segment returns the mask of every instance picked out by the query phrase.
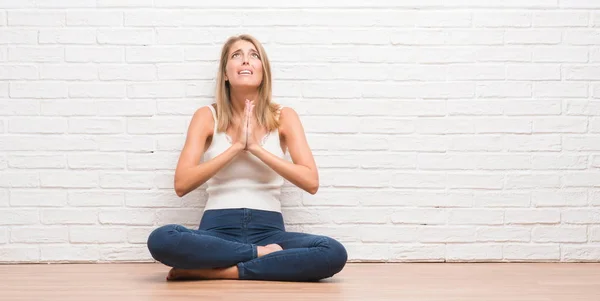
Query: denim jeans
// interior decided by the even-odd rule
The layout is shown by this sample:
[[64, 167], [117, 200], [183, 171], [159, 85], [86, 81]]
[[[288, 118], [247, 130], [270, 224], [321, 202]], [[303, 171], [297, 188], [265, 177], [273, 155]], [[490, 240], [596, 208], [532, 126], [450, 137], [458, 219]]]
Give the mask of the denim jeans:
[[[237, 265], [240, 279], [287, 281], [315, 281], [333, 276], [342, 270], [347, 260], [347, 251], [341, 243], [327, 236], [285, 231], [283, 216], [279, 212], [240, 208], [242, 209], [228, 209], [206, 210], [203, 214], [198, 231], [180, 225], [170, 224], [155, 229], [148, 238], [148, 248], [154, 259], [168, 266], [183, 269], [200, 269], [228, 267]], [[257, 258], [257, 246], [264, 246], [269, 244], [278, 244], [284, 249]]]

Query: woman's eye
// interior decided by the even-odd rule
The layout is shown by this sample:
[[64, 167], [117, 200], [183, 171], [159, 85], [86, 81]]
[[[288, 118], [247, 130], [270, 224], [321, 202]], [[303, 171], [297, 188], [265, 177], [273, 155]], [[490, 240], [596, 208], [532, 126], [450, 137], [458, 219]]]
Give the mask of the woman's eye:
[[259, 58], [259, 55], [257, 53], [253, 53], [252, 56], [256, 58]]
[[232, 58], [234, 58], [240, 55], [238, 54], [240, 53], [234, 53], [232, 56]]

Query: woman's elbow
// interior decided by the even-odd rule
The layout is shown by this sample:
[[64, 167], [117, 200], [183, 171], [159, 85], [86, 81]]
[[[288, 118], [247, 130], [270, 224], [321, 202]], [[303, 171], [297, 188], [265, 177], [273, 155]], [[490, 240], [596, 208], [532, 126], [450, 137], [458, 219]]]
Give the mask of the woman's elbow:
[[174, 184], [174, 188], [175, 192], [178, 197], [182, 197], [186, 195], [188, 192], [181, 181], [182, 180], [177, 181], [179, 180], [175, 179]]
[[318, 181], [309, 186], [306, 190], [306, 191], [312, 195], [315, 195], [317, 192], [319, 188], [319, 184]]

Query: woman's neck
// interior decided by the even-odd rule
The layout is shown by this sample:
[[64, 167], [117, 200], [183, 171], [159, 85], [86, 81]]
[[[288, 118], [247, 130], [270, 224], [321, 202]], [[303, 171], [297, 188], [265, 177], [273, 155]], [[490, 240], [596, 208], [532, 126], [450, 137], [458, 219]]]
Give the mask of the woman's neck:
[[230, 91], [230, 98], [232, 103], [233, 117], [236, 120], [240, 120], [244, 118], [245, 103], [246, 99], [253, 101], [256, 106], [258, 99], [259, 94], [257, 90], [246, 90], [244, 91]]

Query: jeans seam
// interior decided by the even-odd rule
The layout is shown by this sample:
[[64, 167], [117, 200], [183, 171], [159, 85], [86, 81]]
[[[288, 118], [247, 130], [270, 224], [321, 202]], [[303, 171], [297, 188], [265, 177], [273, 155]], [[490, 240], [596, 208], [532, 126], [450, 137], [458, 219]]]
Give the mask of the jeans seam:
[[237, 265], [238, 271], [238, 278], [240, 279], [244, 279], [245, 277], [245, 267], [243, 262], [239, 262]]

